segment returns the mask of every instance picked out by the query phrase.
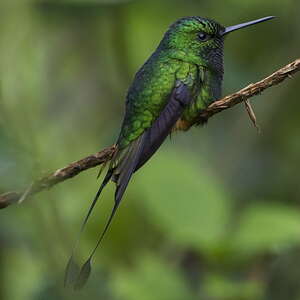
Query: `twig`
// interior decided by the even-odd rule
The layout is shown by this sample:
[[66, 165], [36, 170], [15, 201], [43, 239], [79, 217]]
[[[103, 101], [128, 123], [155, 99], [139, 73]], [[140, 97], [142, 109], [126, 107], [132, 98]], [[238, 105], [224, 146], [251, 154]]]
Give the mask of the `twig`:
[[258, 125], [256, 116], [254, 111], [251, 105], [249, 100], [247, 99], [244, 101], [246, 110], [251, 121], [255, 128], [257, 129], [258, 133], [262, 132], [261, 131], [259, 125]]
[[9, 206], [9, 205], [17, 202], [25, 196], [26, 198], [43, 190], [48, 189], [57, 184], [65, 180], [73, 177], [77, 175], [81, 172], [88, 169], [92, 168], [103, 163], [112, 157], [115, 150], [115, 146], [111, 146], [93, 155], [91, 155], [80, 160], [72, 163], [67, 166], [52, 173], [35, 181], [30, 185], [30, 189], [26, 189], [22, 192], [8, 192], [4, 194], [0, 195], [0, 209]]
[[[114, 146], [105, 149], [93, 155], [86, 157], [52, 173], [33, 182], [29, 190], [28, 188], [21, 192], [12, 191], [0, 195], [0, 208], [4, 208], [14, 203], [17, 203], [24, 195], [26, 192], [26, 198], [43, 190], [48, 189], [61, 182], [77, 175], [83, 171], [94, 167], [103, 163], [108, 159], [111, 158], [115, 150]], [[280, 83], [287, 78], [292, 78], [291, 74], [298, 72], [300, 69], [300, 58], [299, 58], [270, 75], [262, 80], [255, 83], [251, 84], [237, 92], [227, 96], [215, 102], [200, 114], [200, 118], [207, 119], [220, 112], [236, 105], [260, 93], [266, 89]]]

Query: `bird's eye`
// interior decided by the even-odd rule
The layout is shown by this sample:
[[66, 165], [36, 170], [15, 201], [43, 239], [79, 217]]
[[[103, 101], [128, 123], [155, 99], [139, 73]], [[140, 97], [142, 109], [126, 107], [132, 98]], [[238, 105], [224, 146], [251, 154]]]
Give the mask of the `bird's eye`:
[[200, 32], [199, 34], [198, 32], [198, 37], [201, 42], [203, 42], [209, 40], [211, 36], [208, 34], [204, 32]]

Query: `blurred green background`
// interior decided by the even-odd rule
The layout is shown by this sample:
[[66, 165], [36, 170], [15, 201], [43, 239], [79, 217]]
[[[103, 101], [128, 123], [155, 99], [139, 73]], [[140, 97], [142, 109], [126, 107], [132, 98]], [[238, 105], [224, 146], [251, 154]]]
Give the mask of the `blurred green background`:
[[[96, 167], [17, 206], [12, 206], [0, 212], [0, 299], [17, 300], [58, 299], [150, 300], [181, 300], [185, 299], [224, 300], [300, 300], [300, 200], [299, 168], [300, 164], [299, 113], [300, 109], [299, 92], [300, 76], [268, 90], [252, 101], [263, 133], [258, 135], [241, 105], [212, 118], [206, 127], [193, 129], [185, 134], [180, 133], [168, 140], [148, 164], [134, 176], [111, 228], [96, 256], [92, 276], [85, 289], [77, 293], [63, 289], [63, 273], [73, 243], [89, 204], [98, 187]], [[269, 74], [299, 56], [300, 38], [299, 1], [293, 0], [237, 0], [221, 1], [215, 0], [131, 1], [111, 0], [7, 1], [0, 3], [0, 193], [22, 189], [36, 178], [114, 143], [122, 120], [126, 90], [138, 68], [153, 51], [169, 25], [179, 17], [194, 15], [210, 17], [227, 26], [269, 15], [277, 15], [277, 19], [234, 33], [226, 39], [224, 94], [234, 91]], [[84, 260], [94, 245], [113, 203], [113, 184], [105, 192], [84, 235], [79, 253], [80, 261]]]

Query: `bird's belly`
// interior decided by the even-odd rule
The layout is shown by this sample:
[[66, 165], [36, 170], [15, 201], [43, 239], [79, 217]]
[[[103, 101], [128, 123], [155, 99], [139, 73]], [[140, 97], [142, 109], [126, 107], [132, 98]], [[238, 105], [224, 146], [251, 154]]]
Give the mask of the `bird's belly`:
[[180, 118], [176, 123], [175, 126], [174, 126], [172, 131], [187, 131], [192, 125], [192, 123], [186, 120]]

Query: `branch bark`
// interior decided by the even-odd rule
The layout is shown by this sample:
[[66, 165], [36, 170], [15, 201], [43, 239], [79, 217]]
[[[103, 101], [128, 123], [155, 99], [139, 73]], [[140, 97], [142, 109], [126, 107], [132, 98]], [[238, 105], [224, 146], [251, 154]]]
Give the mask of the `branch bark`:
[[[111, 158], [115, 150], [114, 145], [92, 155], [88, 156], [78, 161], [74, 162], [63, 168], [59, 169], [52, 173], [35, 181], [24, 191], [16, 192], [18, 191], [11, 191], [0, 195], [0, 208], [4, 208], [12, 204], [22, 202], [22, 200], [39, 192], [50, 188], [57, 184], [75, 176], [86, 170], [102, 164], [108, 159]], [[300, 58], [299, 58], [289, 64], [279, 69], [269, 76], [253, 84], [251, 84], [237, 92], [229, 95], [213, 103], [205, 110], [201, 112], [200, 117], [208, 119], [214, 115], [222, 111], [232, 107], [254, 96], [259, 94], [266, 89], [270, 87], [278, 84], [288, 78], [292, 78], [292, 75], [300, 70]]]

